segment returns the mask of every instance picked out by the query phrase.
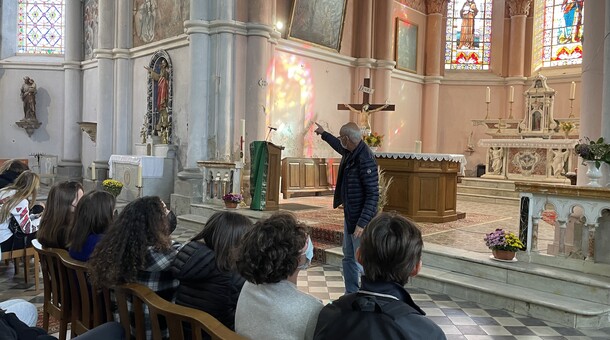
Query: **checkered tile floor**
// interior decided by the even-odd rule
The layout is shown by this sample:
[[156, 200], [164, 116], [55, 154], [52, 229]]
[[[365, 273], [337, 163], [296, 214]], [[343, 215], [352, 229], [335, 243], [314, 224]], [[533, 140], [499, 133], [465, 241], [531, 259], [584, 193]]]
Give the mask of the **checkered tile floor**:
[[[610, 329], [600, 330], [579, 330], [490, 307], [467, 301], [452, 298], [447, 295], [415, 288], [407, 288], [415, 302], [426, 312], [427, 316], [442, 328], [448, 339], [467, 339], [471, 340], [488, 339], [517, 339], [521, 340], [532, 339], [610, 339]], [[344, 285], [340, 268], [324, 265], [311, 267], [305, 272], [299, 272], [297, 285], [300, 290], [311, 294], [322, 300], [325, 304], [343, 295], [344, 291]]]

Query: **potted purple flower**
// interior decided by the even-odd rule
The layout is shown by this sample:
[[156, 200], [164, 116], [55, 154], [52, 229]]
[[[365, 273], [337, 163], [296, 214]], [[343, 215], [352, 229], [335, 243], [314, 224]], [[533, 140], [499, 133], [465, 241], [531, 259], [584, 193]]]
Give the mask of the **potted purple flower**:
[[521, 240], [512, 232], [507, 232], [500, 228], [498, 228], [493, 232], [485, 235], [484, 239], [488, 248], [492, 250], [493, 256], [495, 259], [512, 261], [514, 258], [517, 251], [526, 249], [525, 248]]
[[225, 203], [226, 208], [236, 208], [238, 204], [242, 202], [243, 201], [243, 197], [241, 194], [237, 193], [227, 193], [229, 194], [225, 194], [222, 198]]

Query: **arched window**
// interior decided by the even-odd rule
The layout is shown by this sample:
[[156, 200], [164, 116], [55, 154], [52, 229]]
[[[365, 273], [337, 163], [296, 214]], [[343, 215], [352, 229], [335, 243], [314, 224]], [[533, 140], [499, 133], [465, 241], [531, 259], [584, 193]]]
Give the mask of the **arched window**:
[[446, 37], [445, 60], [445, 69], [476, 70], [488, 70], [490, 62], [492, 0], [452, 0], [448, 2]]
[[64, 29], [65, 25], [64, 12], [64, 0], [46, 0], [42, 1], [32, 0], [18, 0], [17, 45], [17, 53], [28, 54], [43, 54], [60, 55], [64, 54]]
[[534, 27], [543, 27], [542, 31], [535, 32], [534, 41], [534, 69], [545, 67], [562, 66], [582, 63], [582, 42], [584, 23], [583, 10], [584, 0], [537, 0], [534, 15]]

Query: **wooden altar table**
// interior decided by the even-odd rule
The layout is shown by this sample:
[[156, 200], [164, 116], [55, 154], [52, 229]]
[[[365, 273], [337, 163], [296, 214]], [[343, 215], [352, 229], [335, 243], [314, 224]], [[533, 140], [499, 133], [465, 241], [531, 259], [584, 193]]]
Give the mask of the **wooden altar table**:
[[457, 190], [457, 175], [462, 173], [466, 163], [465, 156], [457, 154], [393, 153], [376, 153], [377, 164], [385, 172], [385, 176], [393, 179], [388, 191], [388, 204], [384, 207], [384, 211], [395, 211], [417, 222], [426, 222], [439, 223], [453, 221], [465, 217], [465, 213], [456, 212]]

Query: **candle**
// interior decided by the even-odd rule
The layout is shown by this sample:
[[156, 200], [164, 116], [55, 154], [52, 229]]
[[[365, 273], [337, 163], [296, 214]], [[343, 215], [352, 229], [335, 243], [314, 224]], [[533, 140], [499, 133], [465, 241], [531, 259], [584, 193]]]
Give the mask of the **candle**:
[[570, 95], [569, 99], [573, 100], [574, 98], [575, 100], [575, 91], [576, 85], [574, 81], [572, 81], [571, 84]]
[[490, 103], [491, 101], [490, 87], [486, 87], [486, 103]]
[[421, 153], [422, 149], [422, 142], [418, 140], [416, 140], [415, 143], [415, 153]]
[[91, 180], [95, 181], [96, 179], [96, 173], [95, 164], [93, 161], [91, 164]]
[[245, 119], [241, 119], [241, 139], [240, 144], [242, 152], [243, 151], [243, 147], [245, 143]]
[[510, 86], [510, 91], [509, 102], [512, 103], [514, 102], [514, 87], [512, 86]]
[[137, 187], [141, 188], [142, 186], [142, 165], [140, 165], [138, 166], [137, 179]]

